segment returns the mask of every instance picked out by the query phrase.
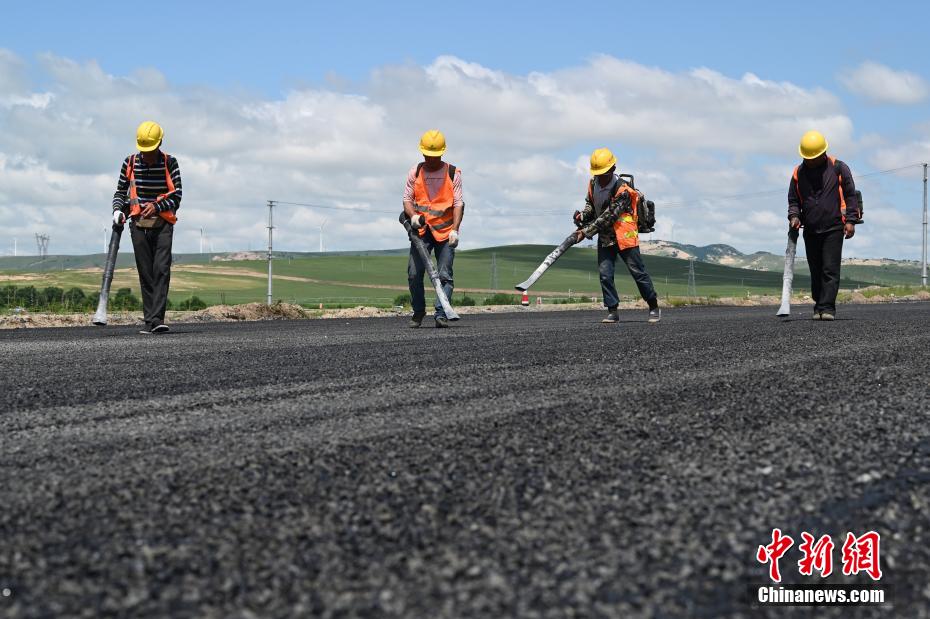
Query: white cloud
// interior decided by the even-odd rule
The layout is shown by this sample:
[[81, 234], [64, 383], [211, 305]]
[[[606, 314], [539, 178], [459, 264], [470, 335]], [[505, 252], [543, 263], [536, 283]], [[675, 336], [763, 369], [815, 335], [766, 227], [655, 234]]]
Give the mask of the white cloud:
[[[812, 125], [827, 133], [833, 146], [852, 149], [852, 124], [835, 95], [748, 74], [736, 79], [707, 68], [678, 73], [602, 55], [582, 65], [551, 72], [514, 75], [445, 55], [428, 66], [379, 66], [353, 95], [320, 86], [299, 88], [278, 99], [173, 84], [168, 76], [142, 66], [127, 76], [110, 76], [97, 65], [48, 55], [40, 58], [41, 89], [24, 80], [23, 60], [0, 52], [0, 80], [12, 84], [9, 102], [0, 108], [0, 227], [8, 237], [50, 232], [54, 252], [98, 252], [121, 160], [132, 150], [135, 125], [146, 118], [160, 121], [166, 129], [165, 149], [180, 159], [184, 183], [184, 199], [175, 238], [177, 252], [196, 251], [202, 226], [216, 248], [230, 250], [263, 245], [266, 199], [351, 206], [355, 212], [323, 211], [282, 205], [276, 214], [276, 246], [292, 250], [316, 250], [319, 222], [328, 217], [326, 245], [331, 249], [390, 248], [404, 245], [404, 233], [391, 215], [365, 211], [399, 211], [406, 170], [418, 160], [417, 139], [426, 128], [441, 127], [449, 141], [448, 159], [462, 168], [467, 206], [462, 247], [519, 242], [553, 243], [567, 235], [571, 212], [583, 204], [589, 150], [606, 144], [617, 152], [622, 168], [635, 172], [638, 186], [659, 204], [659, 231], [672, 229], [662, 218], [674, 219], [676, 240], [698, 244], [728, 241], [745, 250], [779, 246], [784, 198], [691, 206], [694, 196], [748, 192], [770, 188], [766, 171], [755, 158], [785, 160], [785, 185], [799, 136]], [[69, 233], [56, 233], [63, 210], [89, 215], [69, 222]], [[663, 209], [662, 201], [690, 202], [685, 208]]]
[[926, 99], [930, 89], [926, 80], [917, 74], [906, 71], [897, 71], [879, 63], [867, 61], [851, 71], [840, 75], [839, 79], [849, 91], [875, 104], [896, 104], [907, 105], [919, 103]]

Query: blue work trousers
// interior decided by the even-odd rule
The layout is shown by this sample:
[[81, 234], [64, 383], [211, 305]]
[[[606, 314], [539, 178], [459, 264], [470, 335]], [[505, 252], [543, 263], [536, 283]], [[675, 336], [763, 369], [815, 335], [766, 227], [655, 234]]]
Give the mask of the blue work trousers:
[[[426, 236], [420, 237], [425, 244], [429, 253], [436, 255], [437, 268], [442, 288], [451, 305], [454, 282], [453, 277], [453, 264], [455, 249], [449, 246], [448, 241], [438, 242], [432, 236], [431, 231], [427, 230]], [[411, 242], [408, 266], [408, 281], [413, 312], [418, 315], [425, 314], [424, 274], [427, 269], [419, 253]], [[435, 317], [445, 317], [446, 316], [437, 298], [435, 305]]]
[[644, 301], [652, 308], [657, 307], [657, 295], [650, 277], [646, 271], [639, 248], [635, 247], [620, 251], [616, 245], [604, 247], [599, 246], [597, 252], [599, 271], [599, 276], [605, 307], [614, 308], [619, 305], [619, 296], [616, 290], [614, 279], [616, 264], [618, 256], [623, 260], [635, 282]]

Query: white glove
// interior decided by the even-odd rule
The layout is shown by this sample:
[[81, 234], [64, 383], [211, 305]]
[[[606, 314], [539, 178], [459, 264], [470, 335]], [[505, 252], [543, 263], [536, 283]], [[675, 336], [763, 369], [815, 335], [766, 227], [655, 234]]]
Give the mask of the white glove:
[[425, 217], [422, 215], [415, 215], [410, 218], [411, 227], [415, 229], [419, 229], [425, 225]]
[[452, 230], [449, 237], [448, 244], [450, 248], [456, 248], [459, 242], [459, 234], [457, 230]]
[[126, 220], [125, 214], [120, 210], [114, 210], [113, 215], [113, 225], [120, 226], [124, 224]]

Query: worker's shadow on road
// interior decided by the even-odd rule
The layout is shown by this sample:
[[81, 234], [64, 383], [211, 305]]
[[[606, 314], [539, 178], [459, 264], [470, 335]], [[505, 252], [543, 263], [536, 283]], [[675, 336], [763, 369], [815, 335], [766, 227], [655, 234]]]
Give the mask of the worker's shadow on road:
[[791, 323], [823, 323], [840, 322], [855, 321], [855, 318], [836, 318], [831, 321], [816, 321], [811, 318], [802, 318], [789, 318], [779, 319], [779, 322], [784, 324]]

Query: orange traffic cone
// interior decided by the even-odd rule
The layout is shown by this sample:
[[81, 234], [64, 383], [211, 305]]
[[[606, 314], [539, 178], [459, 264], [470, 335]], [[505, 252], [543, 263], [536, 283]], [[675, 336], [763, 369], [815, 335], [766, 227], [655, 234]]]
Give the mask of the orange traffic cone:
[[527, 291], [523, 291], [521, 302], [522, 307], [523, 306], [529, 306], [529, 300], [528, 293]]

